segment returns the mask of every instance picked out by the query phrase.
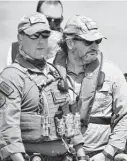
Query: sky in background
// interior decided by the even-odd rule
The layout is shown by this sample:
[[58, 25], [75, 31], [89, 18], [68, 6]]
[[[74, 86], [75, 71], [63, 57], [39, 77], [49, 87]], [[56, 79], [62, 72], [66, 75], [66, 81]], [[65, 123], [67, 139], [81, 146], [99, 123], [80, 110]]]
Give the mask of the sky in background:
[[[101, 43], [100, 48], [106, 58], [119, 66], [123, 72], [127, 72], [127, 18], [127, 1], [71, 1], [73, 0], [69, 1], [65, 0], [67, 1], [62, 1], [64, 9], [64, 20], [62, 24], [63, 28], [68, 18], [74, 15], [78, 14], [82, 14], [93, 19], [93, 20], [97, 22], [97, 23], [100, 28], [100, 30], [106, 38], [107, 36], [107, 40], [103, 40], [102, 45]], [[30, 1], [0, 1], [0, 70], [2, 70], [4, 66], [5, 67], [8, 50], [11, 43], [17, 40], [17, 25], [22, 16], [30, 13], [35, 12], [37, 3], [37, 1], [32, 1], [28, 0]]]

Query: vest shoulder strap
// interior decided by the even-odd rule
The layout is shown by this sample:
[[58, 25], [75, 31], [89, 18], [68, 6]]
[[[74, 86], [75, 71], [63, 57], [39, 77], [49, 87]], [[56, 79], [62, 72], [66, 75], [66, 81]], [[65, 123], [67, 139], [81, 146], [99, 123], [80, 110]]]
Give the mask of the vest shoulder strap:
[[90, 64], [86, 70], [85, 76], [82, 82], [79, 98], [79, 104], [81, 117], [82, 123], [86, 126], [88, 125], [89, 121], [90, 115], [94, 101], [97, 88], [99, 76], [102, 68], [103, 60], [103, 56], [101, 52], [98, 53], [99, 55], [98, 59], [94, 62]]
[[27, 69], [21, 66], [17, 63], [12, 63], [12, 64], [6, 67], [5, 69], [10, 68], [15, 68], [25, 74], [27, 74]]

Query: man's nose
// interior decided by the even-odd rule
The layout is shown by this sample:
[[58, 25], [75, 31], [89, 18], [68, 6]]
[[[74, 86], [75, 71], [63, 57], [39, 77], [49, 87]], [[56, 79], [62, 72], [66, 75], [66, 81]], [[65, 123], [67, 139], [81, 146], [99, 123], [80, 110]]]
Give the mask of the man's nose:
[[50, 23], [50, 28], [53, 29], [55, 28], [55, 23], [53, 19], [52, 19]]
[[93, 49], [98, 49], [98, 44], [94, 41], [91, 46]]
[[39, 42], [41, 42], [41, 44], [44, 40], [43, 36], [41, 34], [39, 37]]

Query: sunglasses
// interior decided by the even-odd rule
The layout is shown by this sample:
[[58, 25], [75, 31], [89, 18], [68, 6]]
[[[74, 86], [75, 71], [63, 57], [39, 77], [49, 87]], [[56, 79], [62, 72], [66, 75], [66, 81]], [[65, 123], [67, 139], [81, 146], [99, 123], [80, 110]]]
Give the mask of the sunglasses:
[[32, 35], [25, 34], [31, 39], [38, 39], [40, 36], [41, 35], [43, 39], [47, 39], [50, 35], [50, 32], [46, 31], [48, 32], [38, 32]]
[[84, 39], [78, 38], [72, 38], [75, 40], [79, 41], [83, 41], [84, 42], [86, 46], [90, 46], [91, 45], [95, 42], [96, 44], [100, 44], [102, 42], [102, 38], [94, 41], [89, 41]]
[[55, 18], [47, 17], [48, 22], [51, 23], [52, 22], [56, 24], [57, 25], [58, 25], [62, 22], [62, 18]]

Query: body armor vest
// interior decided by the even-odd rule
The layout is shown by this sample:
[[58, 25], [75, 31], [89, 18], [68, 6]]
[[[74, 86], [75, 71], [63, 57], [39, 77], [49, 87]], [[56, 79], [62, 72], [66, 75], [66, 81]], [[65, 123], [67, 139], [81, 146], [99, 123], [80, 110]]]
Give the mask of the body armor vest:
[[60, 139], [56, 132], [56, 126], [54, 120], [55, 113], [57, 112], [59, 107], [65, 105], [63, 104], [69, 103], [70, 99], [68, 92], [61, 92], [58, 88], [58, 82], [60, 79], [59, 74], [52, 68], [54, 71], [50, 72], [55, 74], [51, 74], [52, 78], [54, 77], [54, 80], [50, 79], [47, 79], [47, 81], [42, 80], [41, 83], [37, 79], [36, 80], [37, 76], [33, 77], [28, 71], [28, 70], [24, 68], [17, 63], [14, 63], [8, 68], [13, 67], [19, 70], [24, 73], [24, 79], [27, 75], [30, 80], [31, 80], [35, 83], [39, 90], [40, 95], [39, 100], [39, 108], [38, 113], [34, 112], [21, 112], [21, 133], [23, 142], [34, 142], [38, 143], [46, 141], [51, 141]]

